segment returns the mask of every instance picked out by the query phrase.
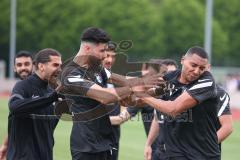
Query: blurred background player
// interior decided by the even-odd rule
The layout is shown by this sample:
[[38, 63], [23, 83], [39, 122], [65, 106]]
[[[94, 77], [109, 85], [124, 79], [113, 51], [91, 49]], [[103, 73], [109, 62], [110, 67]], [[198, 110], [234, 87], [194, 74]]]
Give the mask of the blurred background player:
[[[109, 42], [107, 46], [106, 53], [106, 57], [104, 58], [102, 63], [103, 67], [109, 70], [111, 70], [111, 68], [114, 64], [116, 56], [116, 45], [114, 43], [110, 42]], [[113, 140], [112, 157], [111, 155], [112, 160], [117, 160], [118, 158], [119, 149], [120, 131], [120, 125], [114, 125], [112, 126], [113, 134]], [[120, 113], [121, 107], [120, 109], [119, 103], [116, 102], [108, 105], [112, 105], [114, 109], [112, 110], [114, 111], [110, 112], [109, 116], [113, 116], [121, 114]], [[107, 83], [107, 87], [109, 88], [113, 88], [114, 86], [113, 84], [109, 83]]]

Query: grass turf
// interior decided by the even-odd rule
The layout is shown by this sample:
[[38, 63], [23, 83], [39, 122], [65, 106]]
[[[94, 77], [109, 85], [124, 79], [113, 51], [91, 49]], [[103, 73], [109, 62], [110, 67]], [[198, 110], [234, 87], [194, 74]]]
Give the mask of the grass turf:
[[[124, 160], [128, 159], [135, 160], [143, 160], [143, 153], [144, 145], [146, 138], [142, 123], [138, 118], [136, 118], [124, 124], [121, 128], [120, 152], [119, 160]], [[59, 160], [66, 160], [71, 159], [70, 152], [69, 142], [72, 123], [65, 121], [61, 120], [58, 125], [55, 131], [54, 159]], [[240, 158], [239, 146], [240, 138], [240, 122], [234, 122], [234, 131], [228, 139], [223, 142], [222, 149], [222, 160], [239, 160]], [[7, 118], [8, 114], [7, 99], [2, 97], [0, 100], [0, 143], [7, 132]]]

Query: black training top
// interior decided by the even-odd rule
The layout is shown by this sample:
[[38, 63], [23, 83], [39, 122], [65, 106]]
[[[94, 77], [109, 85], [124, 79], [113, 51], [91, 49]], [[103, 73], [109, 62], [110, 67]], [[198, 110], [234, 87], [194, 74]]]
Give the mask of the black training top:
[[[218, 85], [217, 86], [217, 95], [218, 99], [217, 112], [217, 116], [219, 117], [225, 115], [231, 115], [230, 104], [229, 106], [230, 98], [228, 94], [223, 88]], [[164, 138], [160, 128], [160, 132], [156, 140], [157, 145], [163, 145], [164, 143]], [[160, 113], [162, 112], [157, 111], [157, 116], [159, 125], [161, 126], [161, 125], [164, 121], [164, 115]], [[219, 119], [217, 120], [216, 126], [217, 130], [219, 130], [221, 126]], [[220, 150], [221, 148], [221, 143], [220, 145]], [[165, 155], [161, 155], [162, 157]]]
[[71, 107], [71, 111], [73, 116], [73, 125], [71, 135], [71, 151], [88, 152], [100, 152], [112, 149], [113, 137], [112, 128], [106, 106], [95, 100], [90, 98], [86, 97], [86, 93], [92, 85], [97, 84], [103, 87], [106, 87], [108, 78], [105, 69], [100, 66], [95, 66], [97, 67], [91, 69], [87, 69], [78, 65], [72, 61], [67, 65], [63, 68], [62, 77], [61, 78], [65, 88], [65, 97], [74, 101]]
[[17, 82], [12, 91], [12, 95], [9, 101], [9, 109], [10, 111], [8, 119], [8, 146], [7, 159], [11, 160], [15, 159], [20, 160], [53, 160], [53, 148], [54, 142], [53, 133], [56, 126], [59, 120], [54, 116], [54, 108], [52, 103], [58, 99], [57, 93], [52, 91], [48, 86], [47, 82], [41, 80], [36, 74], [32, 74], [27, 79]]
[[206, 72], [198, 79], [194, 81], [189, 84], [182, 84], [177, 80], [181, 73], [179, 70], [169, 73], [163, 78], [168, 81], [170, 85], [170, 91], [165, 95], [163, 97], [164, 100], [174, 100], [184, 92], [186, 92], [196, 100], [199, 101], [197, 105], [183, 112], [174, 118], [166, 115], [161, 116], [160, 122], [160, 134], [163, 138], [166, 148], [166, 154], [171, 157], [176, 157], [180, 156], [186, 157], [189, 159], [200, 159], [205, 160], [213, 158], [214, 159], [219, 159], [220, 155], [220, 151], [216, 131], [217, 133], [217, 125], [218, 121], [217, 112], [217, 92], [215, 82], [210, 72]]

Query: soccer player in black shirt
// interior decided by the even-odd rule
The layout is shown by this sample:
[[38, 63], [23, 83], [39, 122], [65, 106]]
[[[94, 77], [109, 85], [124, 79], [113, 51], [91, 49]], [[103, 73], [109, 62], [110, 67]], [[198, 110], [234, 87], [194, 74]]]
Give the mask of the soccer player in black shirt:
[[[232, 121], [232, 117], [229, 104], [230, 98], [228, 94], [223, 88], [218, 85], [217, 86], [217, 95], [218, 99], [217, 106], [217, 112], [218, 120], [216, 124], [218, 141], [221, 150], [221, 142], [227, 138], [232, 132], [233, 130]], [[148, 160], [152, 159], [154, 160], [164, 159], [167, 155], [165, 153], [164, 142], [164, 138], [162, 134], [161, 133], [163, 128], [159, 127], [163, 125], [164, 121], [164, 115], [157, 111], [157, 115], [156, 119], [152, 122], [151, 130], [146, 143], [145, 150], [145, 159]], [[151, 154], [151, 145], [153, 142], [157, 142], [157, 150], [155, 153]], [[153, 155], [153, 156], [151, 159], [151, 155]]]
[[[218, 85], [217, 86], [217, 93], [218, 101], [217, 110], [218, 122], [216, 123], [217, 131], [218, 142], [221, 148], [221, 142], [225, 139], [231, 134], [233, 129], [232, 123], [232, 117], [229, 104], [230, 98], [228, 94], [223, 88]], [[157, 111], [155, 119], [156, 118], [152, 123], [151, 127], [150, 134], [148, 137], [145, 147], [145, 159], [149, 160], [150, 159], [156, 160], [163, 159], [166, 157], [164, 145], [164, 138], [161, 134], [160, 127], [164, 121], [164, 115]], [[157, 150], [155, 153], [151, 154], [151, 145], [153, 142], [157, 143]], [[153, 157], [150, 156], [153, 155]]]
[[35, 57], [35, 61], [34, 61], [36, 70], [34, 74], [31, 75], [24, 80], [18, 82], [14, 87], [9, 102], [9, 111], [10, 109], [8, 120], [8, 144], [7, 159], [12, 160], [18, 159], [19, 160], [23, 159], [36, 160], [52, 160], [53, 156], [52, 152], [54, 143], [53, 134], [55, 128], [59, 120], [54, 115], [54, 111], [53, 102], [58, 101], [58, 94], [54, 91], [48, 85], [48, 81], [56, 77], [60, 67], [61, 63], [61, 58], [60, 54], [56, 50], [50, 49], [45, 49], [38, 52]]
[[[181, 59], [182, 69], [168, 74], [163, 78], [168, 81], [171, 89], [164, 97], [163, 100], [154, 98], [146, 94], [144, 88], [140, 86], [135, 86], [134, 89], [136, 95], [141, 98], [142, 101], [146, 103], [165, 114], [163, 128], [161, 134], [163, 134], [167, 158], [184, 160], [191, 159], [211, 160], [212, 159], [216, 160], [220, 159], [220, 151], [218, 143], [216, 124], [218, 120], [217, 115], [217, 95], [215, 82], [210, 72], [206, 71], [208, 65], [208, 57], [206, 52], [200, 47], [191, 47]], [[139, 92], [136, 92], [137, 88]]]
[[[106, 104], [112, 103], [125, 98], [133, 93], [131, 87], [137, 84], [142, 84], [143, 80], [145, 83], [156, 84], [158, 81], [158, 75], [151, 76], [140, 79], [140, 78], [126, 80], [125, 77], [112, 73], [112, 74], [106, 69], [101, 66], [102, 61], [106, 55], [106, 47], [110, 39], [107, 33], [103, 29], [91, 27], [85, 30], [82, 35], [80, 49], [75, 58], [64, 67], [61, 76], [61, 81], [63, 85], [63, 89], [61, 93], [65, 94], [66, 98], [72, 100], [71, 110], [72, 114], [73, 124], [71, 135], [71, 149], [72, 159], [77, 160], [90, 160], [94, 159], [103, 160], [111, 160], [111, 151], [113, 146], [112, 127], [110, 122]], [[126, 87], [111, 88], [107, 88], [107, 81], [112, 81], [112, 83], [120, 86], [124, 86]]]
[[[31, 75], [33, 68], [33, 62], [32, 57], [30, 53], [31, 52], [25, 51], [19, 51], [16, 55], [14, 59], [14, 71], [16, 75], [16, 76], [22, 80], [26, 79], [29, 75]], [[0, 147], [0, 160], [1, 160], [6, 156], [7, 150], [8, 137], [6, 136], [3, 141], [3, 143]]]

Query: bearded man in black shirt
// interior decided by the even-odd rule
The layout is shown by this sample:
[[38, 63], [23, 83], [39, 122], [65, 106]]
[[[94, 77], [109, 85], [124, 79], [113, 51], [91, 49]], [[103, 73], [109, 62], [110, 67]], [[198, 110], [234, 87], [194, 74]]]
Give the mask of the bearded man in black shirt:
[[[123, 76], [111, 73], [101, 65], [102, 61], [106, 56], [106, 51], [108, 43], [110, 39], [109, 35], [103, 30], [99, 28], [89, 27], [82, 33], [81, 40], [80, 49], [76, 56], [64, 66], [61, 76], [61, 80], [63, 88], [60, 92], [66, 96], [66, 98], [71, 100], [72, 102], [70, 109], [72, 113], [73, 125], [71, 135], [71, 149], [72, 159], [77, 160], [110, 160], [113, 146], [112, 127], [109, 118], [108, 109], [105, 105], [124, 99], [133, 93], [132, 86], [139, 85], [157, 84], [159, 75], [155, 75], [141, 78], [133, 78], [128, 80]], [[113, 88], [107, 88], [107, 82], [109, 81], [123, 87]]]
[[24, 80], [18, 82], [14, 87], [9, 102], [9, 111], [10, 109], [8, 120], [8, 144], [7, 159], [12, 160], [18, 159], [19, 160], [52, 160], [53, 156], [52, 152], [54, 143], [53, 134], [55, 128], [58, 122], [58, 118], [54, 114], [54, 109], [53, 102], [58, 101], [58, 95], [53, 89], [48, 86], [48, 83], [51, 79], [56, 77], [60, 67], [61, 63], [61, 56], [59, 52], [55, 50], [51, 49], [43, 49], [36, 54], [34, 62], [35, 68], [36, 69], [35, 73], [31, 75]]

